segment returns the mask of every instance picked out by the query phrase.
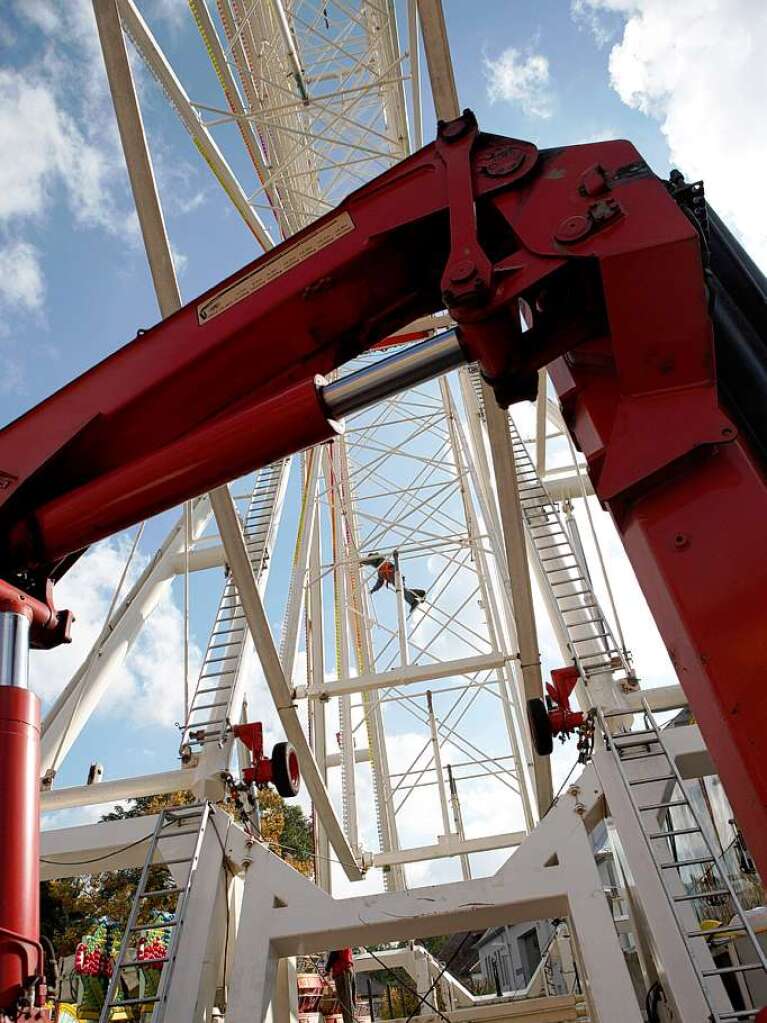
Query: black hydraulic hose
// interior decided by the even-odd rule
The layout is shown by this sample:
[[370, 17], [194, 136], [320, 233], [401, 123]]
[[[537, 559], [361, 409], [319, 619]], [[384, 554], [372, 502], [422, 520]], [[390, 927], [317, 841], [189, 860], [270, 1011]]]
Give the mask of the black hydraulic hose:
[[710, 261], [708, 280], [711, 297], [711, 313], [714, 329], [719, 388], [728, 412], [741, 430], [746, 434], [759, 456], [767, 465], [767, 279], [715, 212], [708, 206]]
[[60, 971], [53, 943], [47, 935], [41, 933], [40, 942], [46, 951], [45, 960], [45, 973], [46, 983], [55, 1000], [59, 999]]

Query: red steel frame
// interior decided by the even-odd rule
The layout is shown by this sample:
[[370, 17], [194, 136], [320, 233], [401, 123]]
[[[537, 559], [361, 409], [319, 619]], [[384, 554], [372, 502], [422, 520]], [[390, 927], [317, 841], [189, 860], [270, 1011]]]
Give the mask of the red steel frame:
[[[765, 595], [767, 591], [767, 491], [763, 470], [718, 400], [712, 338], [697, 232], [629, 142], [611, 142], [539, 152], [529, 143], [479, 133], [469, 112], [440, 128], [438, 140], [349, 197], [340, 208], [162, 322], [0, 432], [0, 575], [45, 601], [47, 579], [60, 576], [78, 550], [118, 529], [294, 450], [331, 438], [336, 429], [323, 408], [313, 375], [330, 371], [423, 315], [447, 308], [457, 323], [468, 358], [478, 360], [501, 404], [534, 394], [537, 368], [548, 364], [573, 434], [586, 456], [595, 492], [611, 512], [757, 863], [767, 877], [767, 761], [761, 749], [767, 729], [767, 697], [760, 681], [767, 654]], [[9, 927], [5, 895], [18, 878], [0, 874], [0, 928]], [[14, 759], [1, 765], [6, 791], [23, 784]], [[38, 645], [54, 645], [62, 636], [38, 625], [32, 637]], [[38, 879], [32, 844], [25, 851], [25, 882]], [[8, 954], [0, 942], [0, 968]]]

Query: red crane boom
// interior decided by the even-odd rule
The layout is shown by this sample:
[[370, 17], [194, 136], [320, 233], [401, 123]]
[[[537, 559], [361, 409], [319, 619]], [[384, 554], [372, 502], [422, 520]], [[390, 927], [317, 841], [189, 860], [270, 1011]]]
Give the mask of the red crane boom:
[[[530, 143], [479, 133], [472, 114], [440, 126], [438, 140], [348, 197], [337, 210], [246, 267], [121, 349], [0, 432], [0, 617], [11, 631], [0, 647], [0, 766], [0, 1021], [38, 999], [42, 966], [37, 936], [37, 699], [19, 684], [23, 671], [4, 652], [24, 649], [23, 622], [30, 622], [32, 644], [52, 647], [68, 637], [69, 613], [54, 611], [51, 586], [89, 543], [288, 453], [330, 438], [337, 430], [331, 393], [317, 379], [422, 316], [446, 308], [457, 323], [463, 359], [477, 361], [502, 405], [534, 395], [538, 368], [549, 366], [569, 427], [586, 458], [595, 493], [610, 510], [757, 863], [767, 877], [767, 760], [761, 751], [767, 726], [767, 698], [760, 678], [766, 658], [767, 493], [758, 426], [747, 416], [760, 367], [746, 374], [742, 400], [732, 363], [763, 359], [743, 342], [753, 324], [709, 268], [701, 194], [657, 179], [630, 143], [617, 141], [538, 152]], [[716, 335], [740, 342], [726, 349], [727, 381], [717, 370], [710, 301], [720, 292]], [[753, 273], [743, 292], [761, 287]]]

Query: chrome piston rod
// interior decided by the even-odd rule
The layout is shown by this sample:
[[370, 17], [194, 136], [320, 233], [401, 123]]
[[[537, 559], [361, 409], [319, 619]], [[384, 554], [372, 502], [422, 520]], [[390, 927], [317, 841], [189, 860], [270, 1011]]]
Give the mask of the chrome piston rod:
[[330, 418], [340, 419], [349, 414], [360, 411], [386, 398], [437, 377], [468, 362], [455, 330], [450, 330], [438, 336], [416, 344], [369, 367], [365, 367], [339, 380], [320, 387], [319, 393]]

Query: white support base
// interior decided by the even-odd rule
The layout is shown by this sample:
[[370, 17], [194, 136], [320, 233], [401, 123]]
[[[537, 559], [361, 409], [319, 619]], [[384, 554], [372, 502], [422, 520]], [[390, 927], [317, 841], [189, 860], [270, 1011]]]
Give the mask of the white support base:
[[272, 1003], [276, 964], [280, 957], [319, 952], [330, 949], [455, 932], [543, 918], [568, 917], [577, 944], [594, 1015], [600, 1023], [641, 1023], [628, 971], [616, 937], [611, 917], [582, 817], [596, 811], [602, 793], [592, 769], [586, 769], [577, 798], [565, 795], [511, 858], [493, 877], [399, 893], [334, 900], [260, 847], [253, 848], [253, 861], [246, 876], [241, 922], [227, 1014], [227, 1023], [262, 1023]]
[[[185, 1023], [204, 1023], [225, 975], [229, 978], [227, 1023], [261, 1023], [271, 1015], [276, 1023], [291, 1023], [295, 1006], [282, 961], [296, 955], [550, 918], [566, 918], [593, 1023], [641, 1023], [641, 1015], [588, 835], [608, 807], [620, 833], [621, 855], [630, 872], [632, 913], [648, 966], [661, 977], [680, 1023], [701, 1023], [706, 1009], [684, 945], [609, 754], [596, 753], [593, 762], [493, 877], [386, 894], [335, 900], [261, 845], [253, 842], [219, 810], [212, 815], [220, 834], [209, 827], [184, 926], [183, 942], [172, 983], [170, 1019]], [[152, 816], [43, 832], [41, 878], [69, 877], [94, 868], [117, 869], [141, 865], [156, 819]], [[552, 1016], [553, 1000], [533, 998], [505, 1006], [467, 1005], [460, 991], [451, 991], [451, 1023], [470, 1018], [500, 1020], [530, 1011], [532, 1020], [576, 1019], [581, 1007], [563, 1003]], [[686, 778], [713, 770], [696, 726], [671, 729], [664, 736], [670, 751]], [[168, 842], [162, 854], [173, 857], [173, 842]], [[223, 960], [227, 943], [229, 952], [227, 970]], [[226, 899], [230, 905], [228, 941]], [[426, 964], [429, 983], [436, 977]]]

